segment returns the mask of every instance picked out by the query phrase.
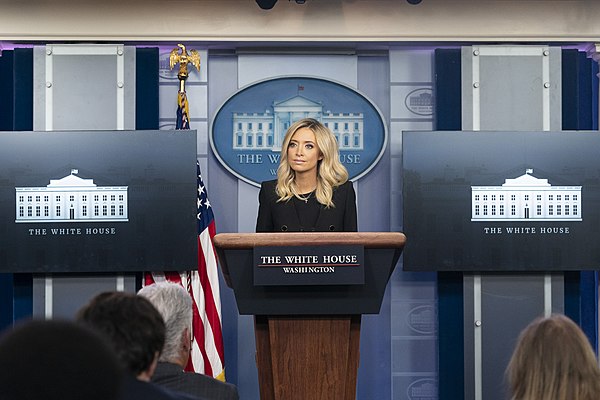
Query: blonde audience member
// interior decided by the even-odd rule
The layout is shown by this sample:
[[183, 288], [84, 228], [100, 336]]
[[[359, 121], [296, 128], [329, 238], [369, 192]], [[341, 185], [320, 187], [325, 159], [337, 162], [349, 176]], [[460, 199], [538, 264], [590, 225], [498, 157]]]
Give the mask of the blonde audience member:
[[507, 369], [507, 375], [512, 400], [595, 400], [600, 399], [600, 370], [593, 350], [587, 338], [580, 328], [570, 319], [563, 315], [556, 314], [549, 317], [538, 318], [531, 323], [521, 332]]

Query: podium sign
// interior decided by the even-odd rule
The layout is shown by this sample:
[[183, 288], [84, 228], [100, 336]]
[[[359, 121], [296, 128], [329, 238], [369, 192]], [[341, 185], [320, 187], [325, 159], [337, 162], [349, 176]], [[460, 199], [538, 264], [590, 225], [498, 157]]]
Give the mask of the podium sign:
[[337, 246], [315, 246], [255, 247], [254, 252], [254, 285], [349, 285], [364, 284], [364, 250], [362, 246], [352, 246], [341, 245]]
[[[267, 315], [321, 315], [376, 314], [380, 311], [383, 296], [389, 279], [401, 254], [406, 238], [401, 232], [287, 232], [285, 233], [221, 233], [214, 236], [214, 243], [223, 275], [228, 286], [233, 289], [240, 314]], [[315, 251], [328, 251], [339, 246], [356, 246], [364, 248], [364, 284], [290, 285], [254, 285], [254, 252], [257, 247], [285, 248], [291, 244]]]

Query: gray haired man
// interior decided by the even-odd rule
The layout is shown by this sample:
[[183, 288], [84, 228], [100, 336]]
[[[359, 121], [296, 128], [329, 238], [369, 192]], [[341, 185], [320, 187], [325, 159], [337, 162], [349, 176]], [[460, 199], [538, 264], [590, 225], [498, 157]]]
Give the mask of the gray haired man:
[[185, 289], [177, 283], [167, 282], [160, 282], [142, 288], [138, 293], [150, 301], [162, 316], [166, 326], [166, 333], [165, 344], [151, 382], [153, 382], [177, 391], [216, 400], [238, 400], [239, 396], [236, 385], [223, 382], [206, 375], [183, 371], [190, 356], [192, 320], [192, 298]]

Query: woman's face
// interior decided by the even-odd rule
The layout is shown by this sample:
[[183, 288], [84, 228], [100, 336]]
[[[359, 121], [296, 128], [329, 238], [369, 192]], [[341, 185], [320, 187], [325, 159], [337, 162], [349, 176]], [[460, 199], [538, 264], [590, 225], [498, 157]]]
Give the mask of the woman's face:
[[309, 173], [314, 173], [316, 177], [318, 161], [323, 158], [321, 152], [316, 143], [315, 135], [311, 129], [307, 128], [299, 128], [293, 135], [289, 143], [287, 150], [287, 161], [291, 168], [298, 174]]

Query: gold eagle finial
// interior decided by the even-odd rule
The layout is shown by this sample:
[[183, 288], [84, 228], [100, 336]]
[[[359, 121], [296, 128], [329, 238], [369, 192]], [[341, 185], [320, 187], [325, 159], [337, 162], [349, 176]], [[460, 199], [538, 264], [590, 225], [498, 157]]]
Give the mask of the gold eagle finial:
[[180, 81], [186, 80], [189, 75], [187, 65], [191, 64], [196, 67], [199, 72], [200, 68], [200, 56], [197, 50], [191, 49], [188, 54], [185, 45], [181, 44], [177, 44], [178, 47], [173, 49], [170, 53], [169, 59], [170, 69], [172, 69], [179, 62], [179, 68], [178, 77]]

